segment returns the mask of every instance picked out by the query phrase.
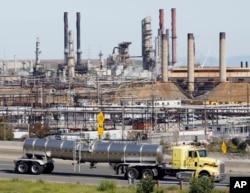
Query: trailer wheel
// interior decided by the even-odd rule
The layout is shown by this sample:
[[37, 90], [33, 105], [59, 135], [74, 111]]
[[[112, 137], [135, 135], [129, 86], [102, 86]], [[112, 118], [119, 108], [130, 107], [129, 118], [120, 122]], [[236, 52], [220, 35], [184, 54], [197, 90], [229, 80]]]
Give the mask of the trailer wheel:
[[43, 171], [43, 173], [48, 174], [50, 174], [54, 169], [54, 164], [52, 163], [47, 163]]
[[150, 169], [144, 169], [142, 172], [142, 178], [144, 179], [149, 178], [153, 179], [154, 175], [152, 170]]
[[42, 173], [44, 169], [44, 167], [39, 164], [40, 163], [34, 162], [31, 164], [30, 172], [33, 174], [38, 175]]
[[139, 174], [139, 173], [137, 169], [132, 167], [133, 168], [128, 168], [127, 173], [126, 171], [127, 175], [126, 174], [127, 178], [136, 179], [138, 178]]
[[28, 173], [28, 167], [27, 163], [23, 162], [18, 162], [16, 165], [16, 169], [15, 169], [17, 173], [24, 174]]

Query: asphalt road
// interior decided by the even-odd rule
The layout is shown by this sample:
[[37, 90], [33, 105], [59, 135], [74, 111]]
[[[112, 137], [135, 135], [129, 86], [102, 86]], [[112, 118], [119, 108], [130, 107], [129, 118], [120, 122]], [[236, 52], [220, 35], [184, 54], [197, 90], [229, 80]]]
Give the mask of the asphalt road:
[[[9, 159], [0, 159], [0, 179], [12, 179], [35, 180], [40, 180], [52, 182], [65, 183], [72, 183], [89, 184], [96, 185], [100, 184], [104, 180], [114, 180], [118, 186], [129, 186], [129, 181], [124, 179], [122, 175], [115, 175], [113, 170], [106, 164], [97, 165], [97, 167], [93, 169], [90, 169], [88, 164], [82, 164], [80, 167], [80, 172], [78, 172], [79, 167], [74, 167], [70, 161], [65, 161], [60, 160], [55, 163], [55, 167], [54, 171], [50, 174], [33, 175], [25, 174], [25, 175], [14, 173], [14, 165], [13, 160]], [[166, 177], [160, 182], [160, 186], [163, 187], [173, 185], [179, 186], [179, 181], [175, 178], [170, 177]], [[225, 180], [219, 183], [215, 183], [215, 186], [221, 188], [227, 188], [229, 181], [229, 176]], [[184, 186], [188, 186], [188, 182], [183, 182]]]

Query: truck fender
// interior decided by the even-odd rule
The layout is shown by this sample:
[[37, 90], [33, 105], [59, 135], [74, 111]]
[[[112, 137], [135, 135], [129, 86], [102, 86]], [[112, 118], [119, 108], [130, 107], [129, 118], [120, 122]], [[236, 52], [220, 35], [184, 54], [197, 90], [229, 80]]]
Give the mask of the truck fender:
[[152, 171], [154, 175], [154, 176], [158, 176], [158, 170], [155, 168], [153, 168]]

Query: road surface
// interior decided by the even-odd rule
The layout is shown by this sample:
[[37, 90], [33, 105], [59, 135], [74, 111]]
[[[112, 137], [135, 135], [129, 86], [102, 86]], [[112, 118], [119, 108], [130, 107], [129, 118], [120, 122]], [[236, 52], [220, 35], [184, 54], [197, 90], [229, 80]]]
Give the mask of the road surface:
[[[113, 169], [109, 168], [108, 164], [103, 164], [97, 165], [97, 167], [93, 169], [90, 169], [88, 164], [82, 164], [80, 167], [80, 173], [78, 170], [79, 168], [73, 166], [71, 161], [56, 160], [55, 167], [54, 171], [50, 174], [33, 175], [27, 174], [18, 174], [14, 172], [14, 165], [13, 160], [9, 159], [0, 159], [0, 179], [11, 179], [34, 180], [42, 180], [51, 182], [66, 183], [76, 183], [85, 184], [96, 185], [100, 184], [102, 180], [114, 180], [118, 186], [130, 186], [129, 181], [124, 179], [122, 175], [115, 175]], [[166, 176], [163, 180], [160, 181], [160, 186], [163, 187], [171, 185], [175, 185], [179, 186], [179, 181], [175, 178]], [[229, 181], [229, 176], [225, 180], [219, 183], [215, 183], [215, 187], [222, 187], [227, 188]], [[184, 186], [188, 186], [188, 182], [184, 182]]]

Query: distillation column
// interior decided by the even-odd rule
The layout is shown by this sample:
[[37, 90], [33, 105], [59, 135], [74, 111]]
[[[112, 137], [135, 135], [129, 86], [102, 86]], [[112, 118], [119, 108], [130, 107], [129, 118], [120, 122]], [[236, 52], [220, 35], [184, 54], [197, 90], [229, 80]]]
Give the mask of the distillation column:
[[69, 47], [68, 62], [68, 74], [69, 78], [74, 78], [75, 76], [75, 62], [74, 49], [74, 45], [73, 32], [71, 29], [69, 32]]
[[142, 20], [142, 51], [143, 65], [143, 69], [146, 70], [152, 70], [153, 64], [153, 55], [152, 42], [152, 38], [151, 21], [151, 17], [147, 17]]
[[33, 74], [35, 76], [36, 76], [38, 72], [41, 68], [40, 59], [41, 50], [40, 49], [40, 40], [38, 36], [36, 39], [36, 53], [35, 51], [36, 55], [36, 58], [35, 65], [33, 69], [34, 69]]

